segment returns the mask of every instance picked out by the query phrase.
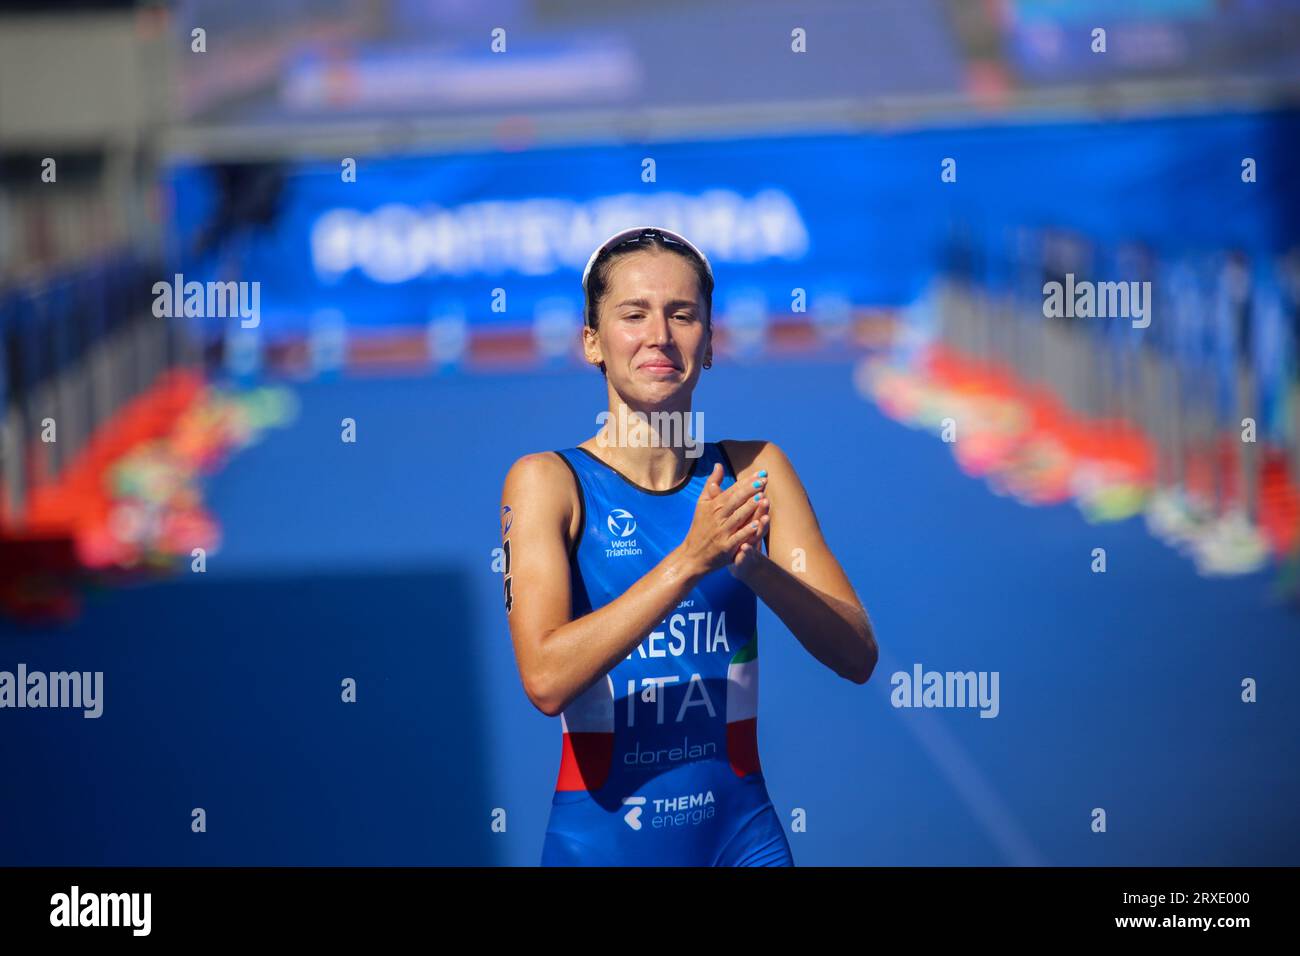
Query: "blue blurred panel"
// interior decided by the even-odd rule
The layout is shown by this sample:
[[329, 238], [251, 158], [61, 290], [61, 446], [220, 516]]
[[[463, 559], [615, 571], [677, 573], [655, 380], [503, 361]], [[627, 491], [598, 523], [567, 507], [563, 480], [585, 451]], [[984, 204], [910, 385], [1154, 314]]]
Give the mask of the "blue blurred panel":
[[336, 53], [306, 49], [285, 65], [278, 99], [268, 103], [264, 118], [273, 122], [285, 114], [329, 114], [333, 117], [364, 118], [394, 115], [402, 112], [471, 111], [502, 107], [523, 108], [563, 101], [583, 108], [622, 102], [645, 83], [642, 71], [630, 48], [617, 39], [596, 38], [558, 43], [533, 43], [503, 59], [479, 41], [450, 50], [434, 50], [425, 45], [356, 46], [346, 70], [340, 67]]
[[[450, 0], [374, 4], [345, 0], [313, 5], [294, 0], [266, 0], [254, 6], [199, 0], [185, 0], [176, 19], [176, 44], [188, 49], [191, 25], [206, 25], [228, 68], [218, 75], [202, 57], [178, 59], [182, 81], [199, 116], [285, 135], [286, 125], [301, 120], [330, 120], [341, 115], [423, 119], [493, 111], [579, 109], [602, 105], [654, 108], [742, 103], [750, 105], [959, 90], [965, 65], [943, 0], [819, 0], [799, 4], [796, 14], [784, 0], [702, 0], [648, 4], [633, 0]], [[792, 30], [805, 30], [805, 55], [792, 52]]]
[[1211, 15], [1215, 12], [1216, 0], [1011, 0], [1009, 10], [1012, 17], [1021, 22], [1050, 21], [1065, 23], [1089, 23], [1115, 19], [1167, 18], [1172, 19]]
[[[700, 0], [649, 4], [634, 0], [412, 0], [377, 5], [354, 0], [265, 0], [255, 5], [207, 0], [182, 0], [174, 21], [177, 47], [188, 49], [190, 27], [203, 24], [227, 68], [218, 73], [204, 57], [180, 57], [183, 99], [204, 117], [282, 135], [288, 124], [350, 116], [426, 119], [495, 111], [549, 111], [613, 103], [631, 110], [744, 104], [788, 113], [790, 104], [968, 93], [988, 80], [1017, 89], [1167, 76], [1202, 79], [1227, 78], [1285, 90], [1300, 66], [1300, 50], [1288, 38], [1300, 29], [1298, 0], [875, 0], [807, 0], [794, 6], [784, 0]], [[493, 29], [506, 30], [508, 57], [489, 52]], [[1091, 51], [1091, 31], [1098, 26], [1108, 30], [1105, 56]], [[579, 52], [596, 47], [614, 54], [612, 64], [593, 63]], [[791, 33], [803, 29], [806, 55], [791, 53]], [[548, 45], [562, 52], [553, 59], [528, 60]], [[470, 65], [476, 55], [494, 62]]]
[[[78, 710], [0, 710], [0, 865], [173, 865], [492, 864], [498, 860], [491, 836], [482, 692], [477, 683], [476, 620], [460, 570], [444, 565], [400, 570], [245, 577], [185, 574], [174, 582], [97, 595], [76, 627], [60, 635], [0, 632], [0, 669], [13, 672], [20, 661], [31, 671], [103, 671], [103, 716], [86, 720]], [[358, 685], [356, 703], [341, 702], [341, 680], [351, 677]], [[207, 833], [191, 833], [191, 809], [207, 811]]]
[[[1300, 68], [1300, 51], [1292, 38], [1300, 27], [1300, 2], [1290, 0], [1034, 0], [1014, 0], [1006, 26], [1008, 57], [1026, 85], [1110, 81], [1148, 76], [1249, 77], [1290, 84]], [[1106, 30], [1106, 49], [1093, 50], [1093, 30]]]

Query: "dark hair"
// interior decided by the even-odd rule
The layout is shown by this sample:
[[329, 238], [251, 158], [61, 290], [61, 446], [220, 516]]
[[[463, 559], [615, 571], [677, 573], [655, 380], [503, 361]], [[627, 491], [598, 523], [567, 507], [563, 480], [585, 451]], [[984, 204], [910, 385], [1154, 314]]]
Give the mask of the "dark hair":
[[597, 314], [601, 305], [601, 300], [610, 288], [610, 272], [616, 260], [652, 246], [661, 252], [675, 252], [693, 266], [699, 285], [699, 293], [705, 301], [705, 321], [710, 320], [714, 309], [714, 283], [703, 260], [687, 247], [675, 242], [665, 242], [658, 234], [641, 239], [631, 239], [614, 247], [591, 265], [591, 273], [586, 282], [586, 302], [584, 310], [584, 321], [593, 328], [597, 328]]
[[692, 249], [677, 242], [667, 241], [658, 232], [641, 237], [634, 237], [612, 248], [600, 256], [593, 265], [588, 278], [584, 310], [584, 323], [594, 330], [598, 328], [598, 308], [601, 300], [607, 292], [610, 271], [617, 258], [652, 247], [660, 251], [672, 252], [685, 258], [692, 266], [696, 272], [700, 294], [705, 303], [706, 309], [705, 315], [706, 329], [711, 325], [712, 299], [714, 287], [713, 279], [706, 264]]

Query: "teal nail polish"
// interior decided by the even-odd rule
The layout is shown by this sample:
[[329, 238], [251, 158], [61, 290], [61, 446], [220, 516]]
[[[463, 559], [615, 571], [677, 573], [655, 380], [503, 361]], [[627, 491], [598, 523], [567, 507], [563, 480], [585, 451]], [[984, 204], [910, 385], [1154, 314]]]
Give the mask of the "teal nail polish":
[[753, 487], [756, 488], [761, 488], [762, 482], [757, 480], [756, 479], [753, 483]]
[[756, 494], [754, 497], [754, 501], [757, 502], [761, 500], [761, 492], [760, 494]]
[[761, 470], [759, 473], [759, 477], [765, 477], [768, 475], [767, 474], [766, 470]]

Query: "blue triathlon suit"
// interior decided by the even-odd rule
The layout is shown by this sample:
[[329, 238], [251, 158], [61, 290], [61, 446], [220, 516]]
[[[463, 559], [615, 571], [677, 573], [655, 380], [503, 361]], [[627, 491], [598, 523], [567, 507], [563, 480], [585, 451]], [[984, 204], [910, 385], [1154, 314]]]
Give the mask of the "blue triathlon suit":
[[[794, 865], [781, 821], [770, 800], [759, 764], [756, 733], [758, 672], [755, 594], [724, 567], [708, 574], [612, 671], [597, 680], [564, 710], [561, 764], [543, 847], [542, 865], [613, 866]], [[573, 472], [582, 505], [581, 534], [571, 550], [572, 612], [575, 619], [616, 599], [684, 540], [693, 519], [696, 502], [716, 461], [725, 466], [724, 489], [735, 482], [735, 471], [718, 443], [705, 443], [689, 476], [674, 489], [658, 492], [642, 488], [582, 448], [558, 451]]]

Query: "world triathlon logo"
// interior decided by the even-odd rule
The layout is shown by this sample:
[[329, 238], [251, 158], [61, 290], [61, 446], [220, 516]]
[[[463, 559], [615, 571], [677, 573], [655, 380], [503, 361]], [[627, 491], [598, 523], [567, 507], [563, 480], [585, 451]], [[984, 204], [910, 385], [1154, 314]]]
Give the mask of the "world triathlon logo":
[[604, 527], [610, 529], [610, 546], [604, 550], [604, 558], [627, 558], [642, 552], [637, 545], [637, 540], [633, 537], [637, 532], [637, 521], [629, 510], [617, 507], [604, 518]]
[[629, 538], [636, 532], [636, 522], [634, 516], [625, 509], [617, 508], [611, 511], [607, 518], [607, 527], [611, 536], [616, 539]]
[[604, 550], [607, 558], [641, 555], [643, 552], [634, 536], [637, 527], [635, 517], [626, 509], [616, 508], [607, 515], [607, 528], [611, 537], [610, 546]]

